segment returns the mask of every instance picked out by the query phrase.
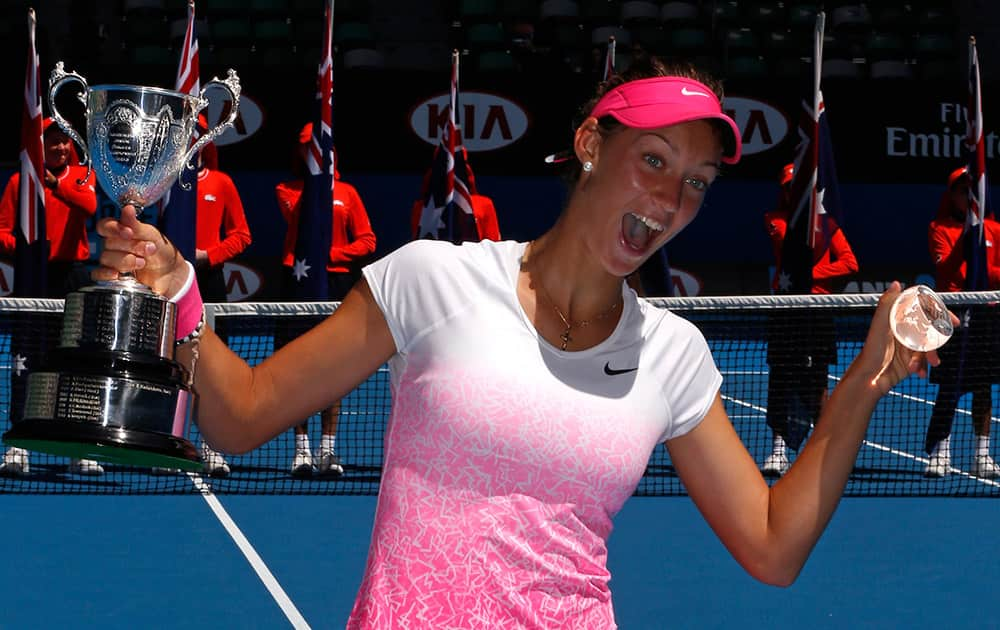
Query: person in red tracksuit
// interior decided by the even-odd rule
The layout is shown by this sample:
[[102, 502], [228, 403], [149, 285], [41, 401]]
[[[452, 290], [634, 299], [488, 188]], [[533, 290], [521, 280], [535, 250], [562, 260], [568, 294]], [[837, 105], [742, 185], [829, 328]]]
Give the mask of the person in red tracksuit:
[[[332, 236], [327, 271], [329, 300], [341, 301], [359, 277], [362, 262], [375, 252], [376, 238], [364, 205], [356, 189], [339, 178], [335, 150]], [[343, 475], [343, 468], [335, 451], [335, 442], [340, 406], [339, 402], [321, 412], [321, 443], [317, 456], [313, 456], [309, 445], [308, 420], [295, 427], [296, 446], [291, 469], [293, 476], [302, 477], [310, 476], [315, 472], [322, 476], [337, 477]], [[311, 122], [301, 130], [295, 169], [300, 178], [278, 184], [275, 190], [279, 208], [288, 225], [284, 246], [283, 264], [286, 274], [286, 286], [290, 286], [298, 224], [297, 220], [304, 183], [305, 152], [312, 135]], [[303, 331], [282, 330], [276, 334], [275, 345], [281, 347]], [[308, 318], [295, 318], [300, 324], [314, 325], [315, 321], [304, 322]], [[291, 291], [285, 290], [286, 299], [292, 299]]]
[[[85, 265], [90, 256], [87, 223], [96, 213], [97, 201], [94, 176], [82, 184], [78, 183], [88, 174], [86, 167], [79, 165], [71, 139], [47, 117], [43, 123], [45, 162], [44, 178], [46, 215], [46, 236], [50, 243], [49, 264], [47, 269], [48, 283], [46, 297], [59, 299], [90, 282]], [[15, 248], [15, 217], [18, 201], [20, 174], [15, 172], [9, 180], [0, 202], [0, 256], [13, 257]]]
[[251, 244], [251, 235], [239, 193], [231, 178], [223, 172], [209, 168], [203, 165], [198, 174], [197, 190], [196, 267], [199, 287], [206, 302], [227, 302], [227, 294], [223, 272], [223, 265], [244, 251]]
[[[49, 242], [46, 297], [59, 299], [89, 283], [89, 273], [85, 266], [90, 254], [87, 223], [97, 212], [97, 199], [93, 173], [86, 182], [80, 183], [88, 173], [86, 167], [79, 165], [76, 151], [71, 139], [49, 117], [43, 123], [44, 173], [46, 236]], [[15, 220], [19, 199], [20, 173], [13, 173], [0, 199], [0, 256], [13, 259], [16, 247]], [[30, 466], [27, 450], [12, 448], [6, 451], [0, 466], [0, 473], [22, 476], [29, 474]], [[72, 460], [70, 466], [70, 472], [86, 475], [101, 475], [104, 471], [99, 464], [91, 460]], [[23, 379], [12, 379], [12, 417], [18, 414], [23, 398]]]
[[[769, 476], [780, 476], [790, 467], [785, 446], [797, 449], [808, 428], [816, 419], [827, 396], [829, 365], [836, 362], [836, 345], [832, 319], [811, 314], [804, 318], [796, 314], [776, 315], [769, 322], [767, 359], [769, 364], [767, 423], [772, 431], [772, 450], [762, 465], [762, 472]], [[858, 271], [858, 262], [842, 229], [834, 224], [828, 245], [822, 252], [814, 252], [811, 294], [831, 294], [850, 275]], [[776, 209], [765, 214], [765, 227], [772, 242], [776, 266], [772, 289], [776, 292], [782, 289], [782, 253], [792, 201], [790, 197], [795, 165], [789, 164], [782, 169], [780, 197]], [[826, 216], [825, 220], [832, 223], [832, 217]], [[791, 426], [794, 421], [804, 426]]]
[[[992, 406], [991, 384], [998, 381], [995, 340], [997, 329], [996, 306], [982, 305], [962, 310], [958, 315], [962, 321], [951, 340], [938, 351], [941, 363], [930, 371], [930, 381], [939, 385], [925, 440], [925, 449], [929, 456], [925, 471], [927, 477], [943, 477], [951, 472], [951, 428], [959, 399], [966, 392], [972, 391], [972, 424], [976, 442], [971, 474], [981, 478], [993, 479], [1000, 478], [1000, 470], [990, 453], [990, 430]], [[929, 225], [929, 251], [936, 268], [936, 289], [941, 292], [965, 291], [966, 269], [963, 236], [969, 204], [970, 177], [965, 166], [950, 173], [947, 189], [942, 195], [937, 216]], [[1000, 288], [1000, 247], [996, 247], [1000, 234], [1000, 224], [988, 217], [984, 222], [989, 290]]]

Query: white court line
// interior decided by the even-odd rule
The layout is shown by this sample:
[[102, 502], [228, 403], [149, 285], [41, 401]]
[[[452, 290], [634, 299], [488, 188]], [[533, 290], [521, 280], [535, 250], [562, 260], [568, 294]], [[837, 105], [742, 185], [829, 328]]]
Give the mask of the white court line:
[[[901, 398], [905, 400], [917, 402], [932, 406], [935, 402], [908, 394], [898, 393], [894, 389], [890, 391], [888, 395]], [[971, 416], [971, 411], [963, 408], [956, 408], [956, 414]], [[842, 378], [831, 375], [828, 375], [829, 380], [839, 382]], [[991, 423], [996, 423], [1000, 424], [1000, 418], [991, 416]]]
[[[929, 461], [927, 458], [922, 457], [903, 451], [891, 448], [865, 440], [863, 443], [869, 447], [907, 459], [910, 459], [925, 464]], [[974, 481], [977, 481], [987, 485], [1000, 488], [1000, 482], [978, 477], [960, 469], [953, 467], [949, 467], [950, 472], [966, 477]]]
[[[925, 464], [929, 462], [928, 458], [918, 456], [908, 452], [895, 449], [864, 439], [863, 444], [869, 447], [901, 457], [906, 459], [910, 459]], [[978, 482], [995, 487], [1000, 488], [1000, 482], [978, 477], [960, 469], [950, 467], [950, 472], [954, 473]], [[753, 404], [727, 396], [723, 395], [722, 399], [736, 405], [746, 407], [758, 412], [766, 413], [766, 407]], [[890, 391], [890, 395], [897, 395], [912, 400], [928, 403], [928, 401], [911, 396]], [[839, 380], [838, 378], [831, 375], [831, 380]]]
[[210, 486], [197, 474], [188, 471], [188, 476], [208, 504], [212, 511], [236, 544], [281, 609], [285, 614], [294, 629], [309, 630], [310, 626], [301, 614], [248, 540], [214, 494]]

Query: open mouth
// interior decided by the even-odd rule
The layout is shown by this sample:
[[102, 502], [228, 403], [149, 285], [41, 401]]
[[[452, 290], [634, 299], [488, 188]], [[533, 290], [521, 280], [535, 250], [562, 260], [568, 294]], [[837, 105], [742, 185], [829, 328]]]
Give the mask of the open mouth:
[[631, 212], [625, 214], [622, 220], [622, 233], [627, 244], [631, 247], [637, 250], [644, 250], [654, 238], [665, 230], [665, 226], [650, 218]]

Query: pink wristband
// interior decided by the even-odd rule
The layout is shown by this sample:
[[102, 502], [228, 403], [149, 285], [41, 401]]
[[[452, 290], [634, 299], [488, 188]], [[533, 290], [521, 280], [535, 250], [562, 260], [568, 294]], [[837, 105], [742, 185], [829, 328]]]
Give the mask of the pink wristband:
[[182, 288], [168, 301], [176, 303], [176, 327], [175, 340], [181, 340], [189, 336], [198, 326], [203, 317], [204, 311], [203, 301], [197, 283], [195, 271], [190, 262], [184, 261], [188, 269], [188, 276]]

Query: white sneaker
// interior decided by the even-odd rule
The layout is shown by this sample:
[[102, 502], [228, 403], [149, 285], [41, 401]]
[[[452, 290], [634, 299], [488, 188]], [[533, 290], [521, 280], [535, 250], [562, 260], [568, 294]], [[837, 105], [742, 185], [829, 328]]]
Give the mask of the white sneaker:
[[0, 474], [21, 477], [28, 476], [30, 472], [29, 457], [28, 451], [22, 448], [15, 447], [11, 447], [4, 454], [2, 463], [0, 463]]
[[217, 452], [206, 444], [202, 442], [201, 449], [201, 454], [203, 461], [205, 474], [215, 477], [227, 477], [230, 473], [230, 468], [228, 464], [221, 453]]
[[334, 451], [330, 450], [321, 450], [318, 455], [319, 462], [317, 468], [318, 475], [332, 477], [339, 477], [343, 475], [344, 471], [340, 461]]
[[84, 459], [74, 459], [70, 461], [69, 472], [72, 474], [87, 476], [98, 476], [104, 473], [103, 467], [94, 460]]
[[995, 479], [1000, 478], [1000, 469], [994, 460], [990, 455], [978, 455], [974, 458], [972, 474], [977, 477], [987, 479]]
[[940, 478], [949, 474], [951, 465], [949, 454], [936, 453], [930, 456], [924, 471], [924, 476], [932, 478]]
[[313, 463], [313, 459], [308, 450], [296, 450], [291, 468], [291, 474], [296, 477], [308, 477], [312, 475], [315, 469]]
[[774, 451], [767, 457], [762, 467], [762, 472], [765, 476], [774, 477], [783, 475], [789, 469], [789, 462], [786, 453], [783, 449]]

